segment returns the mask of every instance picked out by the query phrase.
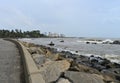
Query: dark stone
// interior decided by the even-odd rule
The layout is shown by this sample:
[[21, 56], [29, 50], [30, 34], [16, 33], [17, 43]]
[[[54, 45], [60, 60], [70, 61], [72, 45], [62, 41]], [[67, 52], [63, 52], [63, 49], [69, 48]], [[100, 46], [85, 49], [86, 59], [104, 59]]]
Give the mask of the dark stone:
[[90, 44], [90, 42], [86, 42], [86, 44]]
[[78, 51], [74, 51], [77, 53], [78, 53]]
[[56, 45], [52, 42], [51, 41], [48, 45], [52, 46]]
[[120, 44], [120, 41], [119, 40], [115, 40], [114, 42], [113, 40], [113, 44]]
[[93, 43], [91, 44], [98, 44], [95, 42]]
[[52, 53], [58, 53], [57, 50], [58, 49], [48, 47], [47, 49]]
[[120, 68], [120, 64], [116, 63], [113, 63], [113, 64], [116, 68]]
[[59, 41], [62, 42], [64, 42], [64, 40]]

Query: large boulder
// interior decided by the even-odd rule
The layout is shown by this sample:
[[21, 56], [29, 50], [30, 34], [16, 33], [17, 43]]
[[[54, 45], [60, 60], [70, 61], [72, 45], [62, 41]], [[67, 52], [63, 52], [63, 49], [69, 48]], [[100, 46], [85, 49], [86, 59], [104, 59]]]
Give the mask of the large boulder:
[[102, 70], [101, 72], [112, 77], [113, 79], [120, 82], [120, 68], [113, 68], [106, 70]]
[[55, 83], [71, 83], [68, 79], [62, 78], [61, 78]]
[[119, 40], [115, 40], [114, 42], [113, 40], [113, 44], [120, 44], [120, 41]]
[[36, 47], [31, 47], [29, 48], [28, 49], [29, 53], [32, 54], [39, 54], [38, 48]]
[[45, 48], [44, 50], [42, 47], [40, 47], [38, 48], [39, 54], [46, 54]]
[[35, 47], [35, 44], [26, 42], [22, 42], [21, 40], [21, 42], [24, 46], [29, 48], [30, 47]]
[[71, 81], [73, 82], [71, 83], [104, 83], [104, 82], [101, 76], [87, 73], [81, 72], [67, 71], [66, 71], [64, 75], [64, 76], [70, 80]]
[[40, 72], [46, 82], [47, 83], [54, 82], [61, 76], [62, 72], [63, 72], [69, 69], [70, 65], [70, 63], [66, 60], [63, 60], [59, 61], [52, 61], [48, 63], [43, 64], [40, 68], [39, 66]]
[[44, 64], [46, 59], [45, 55], [38, 54], [34, 54], [32, 55], [33, 59], [37, 65], [41, 65]]
[[73, 61], [71, 64], [71, 66], [69, 70], [72, 71], [76, 71], [89, 73], [94, 74], [92, 73], [99, 74], [101, 73], [97, 70], [93, 68], [82, 64], [78, 64]]
[[60, 56], [58, 52], [57, 54], [48, 55], [50, 56], [48, 58], [54, 61], [56, 60], [60, 60], [59, 59]]

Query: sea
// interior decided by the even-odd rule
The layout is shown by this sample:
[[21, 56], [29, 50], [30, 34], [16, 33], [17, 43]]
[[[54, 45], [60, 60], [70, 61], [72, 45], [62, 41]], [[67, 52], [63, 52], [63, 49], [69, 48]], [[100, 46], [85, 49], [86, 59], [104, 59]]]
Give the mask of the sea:
[[[103, 41], [107, 39], [107, 40], [111, 40], [113, 41], [117, 39], [98, 38], [91, 38], [73, 37], [74, 38], [70, 37], [72, 38], [23, 38], [18, 40], [23, 41], [36, 44], [41, 45], [47, 46], [52, 48], [56, 48], [59, 51], [69, 51], [74, 54], [82, 55], [87, 56], [92, 56], [90, 55], [98, 56], [103, 58], [107, 58], [109, 60], [113, 62], [119, 63], [120, 65], [120, 45], [106, 44], [102, 44], [102, 40]], [[91, 44], [93, 43], [87, 44], [86, 45], [86, 41], [92, 41], [92, 43], [95, 39], [95, 43], [97, 40], [97, 44]], [[52, 46], [47, 45], [51, 42], [52, 42], [56, 45]]]

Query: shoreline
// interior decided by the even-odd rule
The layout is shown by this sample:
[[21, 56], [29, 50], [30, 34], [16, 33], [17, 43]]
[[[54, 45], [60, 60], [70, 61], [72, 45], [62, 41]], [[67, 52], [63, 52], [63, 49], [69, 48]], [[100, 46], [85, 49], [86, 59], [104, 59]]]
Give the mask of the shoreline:
[[[55, 48], [59, 50], [61, 50], [71, 51], [71, 52], [76, 54], [76, 51], [78, 51], [77, 55], [78, 53], [80, 54], [89, 56], [93, 54], [93, 55], [101, 57], [102, 56], [104, 58], [106, 58], [113, 61], [113, 62], [117, 62], [120, 63], [120, 58], [119, 54], [120, 54], [119, 48], [120, 50], [120, 45], [110, 44], [99, 44], [93, 45], [95, 44], [89, 44], [78, 42], [76, 41], [81, 41], [83, 40], [75, 39], [67, 39], [69, 38], [65, 39], [60, 39], [62, 38], [58, 39], [60, 38], [51, 39], [47, 38], [48, 39], [40, 38], [37, 39], [30, 39], [32, 40], [28, 39], [30, 40], [24, 39], [20, 39], [20, 41], [25, 41], [31, 43], [42, 45], [49, 46], [48, 44], [52, 41], [55, 45], [50, 47]], [[63, 40], [63, 42], [60, 41]]]
[[[39, 61], [44, 59], [45, 58], [50, 59], [50, 61], [55, 61], [55, 62], [59, 61], [66, 60], [70, 63], [71, 66], [66, 70], [70, 72], [69, 73], [73, 72], [77, 72], [78, 73], [83, 72], [87, 74], [91, 73], [93, 74], [102, 75], [103, 79], [104, 77], [103, 83], [108, 83], [108, 81], [110, 81], [109, 83], [119, 83], [120, 81], [118, 78], [120, 78], [120, 64], [116, 63], [114, 63], [104, 58], [99, 57], [95, 57], [94, 55], [89, 56], [91, 57], [81, 55], [73, 54], [68, 51], [62, 51], [60, 52], [56, 50], [58, 49], [48, 47], [41, 45], [36, 45], [32, 43], [22, 42], [28, 49], [28, 50], [31, 54], [31, 55], [35, 61], [38, 67], [38, 68], [42, 68], [40, 64], [41, 64], [41, 61]], [[109, 77], [111, 79], [105, 79], [105, 76]], [[41, 54], [45, 56], [40, 56]], [[79, 68], [78, 66], [83, 66]], [[69, 79], [73, 79], [71, 78], [69, 77]], [[43, 61], [42, 64], [44, 64], [43, 62], [45, 61]], [[61, 78], [60, 76], [59, 78]], [[55, 83], [57, 83], [56, 81]], [[38, 58], [35, 58], [36, 57]]]

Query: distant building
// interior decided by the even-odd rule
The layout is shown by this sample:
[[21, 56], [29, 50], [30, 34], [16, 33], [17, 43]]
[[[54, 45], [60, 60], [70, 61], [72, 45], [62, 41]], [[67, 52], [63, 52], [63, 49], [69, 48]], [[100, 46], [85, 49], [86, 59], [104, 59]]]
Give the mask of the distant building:
[[53, 33], [49, 32], [48, 35], [48, 37], [57, 37], [55, 38], [61, 37], [65, 37], [65, 35], [63, 34]]

